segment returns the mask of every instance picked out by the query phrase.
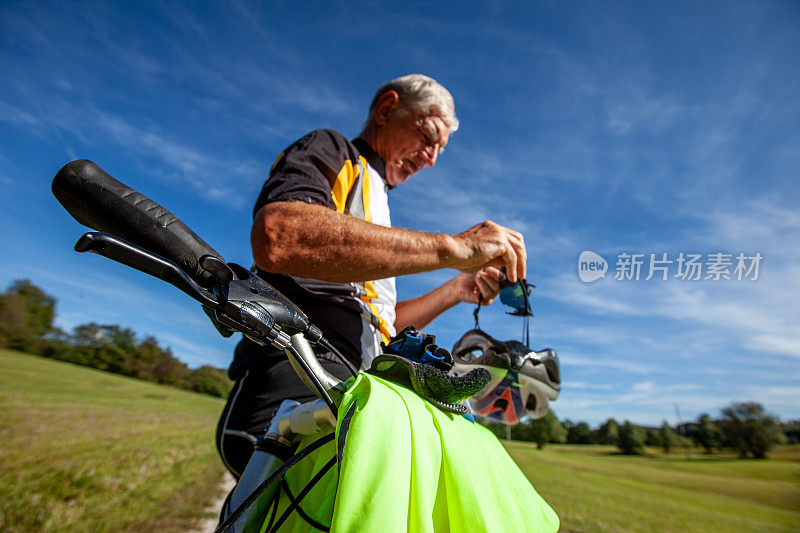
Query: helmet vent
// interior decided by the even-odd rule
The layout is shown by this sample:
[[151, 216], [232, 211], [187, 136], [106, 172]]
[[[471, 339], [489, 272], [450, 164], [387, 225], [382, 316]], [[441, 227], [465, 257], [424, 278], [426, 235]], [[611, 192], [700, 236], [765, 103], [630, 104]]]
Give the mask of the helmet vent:
[[503, 411], [508, 407], [509, 403], [508, 399], [503, 398], [499, 398], [493, 403], [494, 407]]
[[536, 411], [537, 405], [537, 400], [535, 395], [533, 394], [529, 394], [528, 398], [525, 405], [525, 409], [528, 411], [532, 413]]
[[467, 350], [462, 351], [458, 355], [465, 361], [474, 361], [481, 357], [484, 352], [482, 348], [476, 346]]

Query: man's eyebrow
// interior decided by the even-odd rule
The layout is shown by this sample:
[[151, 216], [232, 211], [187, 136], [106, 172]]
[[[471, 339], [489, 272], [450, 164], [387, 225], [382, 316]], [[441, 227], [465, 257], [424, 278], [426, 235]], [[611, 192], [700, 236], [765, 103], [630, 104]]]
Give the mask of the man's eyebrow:
[[440, 116], [431, 115], [420, 119], [418, 123], [418, 129], [423, 136], [427, 144], [438, 146], [438, 154], [442, 154], [445, 148], [442, 144], [442, 139], [447, 137], [441, 133], [443, 132], [447, 133], [448, 129], [447, 123]]
[[435, 143], [439, 141], [440, 135], [438, 129], [431, 121], [423, 121], [421, 125], [421, 129], [424, 135], [429, 142]]
[[423, 120], [422, 124], [426, 131], [426, 135], [434, 142], [439, 142], [443, 136], [441, 132], [445, 132], [449, 129], [446, 123], [441, 117], [435, 116], [431, 116]]

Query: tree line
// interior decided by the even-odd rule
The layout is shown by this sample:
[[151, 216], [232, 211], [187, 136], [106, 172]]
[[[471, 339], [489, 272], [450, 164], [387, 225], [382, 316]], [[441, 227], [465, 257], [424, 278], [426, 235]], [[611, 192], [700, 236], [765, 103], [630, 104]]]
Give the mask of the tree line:
[[528, 421], [509, 428], [500, 424], [488, 422], [483, 423], [499, 437], [534, 442], [542, 449], [547, 442], [591, 445], [615, 445], [621, 453], [632, 455], [644, 455], [646, 446], [661, 447], [666, 454], [692, 446], [704, 449], [706, 453], [710, 454], [726, 449], [734, 450], [741, 457], [765, 458], [774, 445], [786, 443], [800, 443], [800, 419], [782, 423], [776, 416], [769, 414], [758, 402], [735, 402], [721, 410], [719, 418], [713, 419], [706, 413], [701, 414], [695, 422], [684, 423], [673, 429], [665, 420], [660, 427], [641, 427], [627, 420], [621, 424], [611, 417], [593, 430], [587, 422], [559, 421], [552, 409], [541, 419]]
[[[226, 397], [232, 386], [225, 371], [208, 365], [192, 369], [174, 357], [168, 348], [162, 348], [153, 336], [140, 339], [130, 328], [92, 323], [78, 325], [70, 333], [54, 327], [56, 300], [28, 280], [15, 280], [0, 296], [0, 348], [15, 349], [98, 369], [220, 397]], [[659, 428], [644, 428], [627, 421], [620, 424], [612, 417], [593, 430], [587, 422], [560, 421], [552, 410], [540, 420], [530, 421], [511, 427], [483, 422], [502, 439], [510, 432], [511, 439], [536, 442], [541, 449], [546, 443], [595, 444], [615, 445], [625, 454], [642, 454], [647, 446], [661, 447], [667, 452], [691, 445], [701, 447], [710, 453], [726, 448], [736, 450], [741, 457], [765, 457], [773, 445], [784, 442], [800, 443], [800, 419], [782, 423], [756, 402], [741, 402], [727, 406], [715, 420], [705, 413], [696, 421], [673, 428], [665, 421]]]
[[16, 280], [4, 291], [0, 293], [0, 348], [14, 349], [123, 375], [220, 397], [226, 397], [233, 386], [225, 371], [206, 364], [193, 370], [174, 357], [170, 349], [161, 347], [154, 337], [139, 338], [133, 330], [119, 326], [90, 323], [77, 326], [69, 333], [54, 326], [56, 300], [28, 280]]

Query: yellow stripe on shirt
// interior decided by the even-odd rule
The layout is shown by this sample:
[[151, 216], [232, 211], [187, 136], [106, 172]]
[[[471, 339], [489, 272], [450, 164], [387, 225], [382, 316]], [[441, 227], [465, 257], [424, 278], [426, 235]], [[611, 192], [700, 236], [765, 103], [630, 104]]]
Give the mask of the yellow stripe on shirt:
[[366, 294], [360, 297], [363, 302], [367, 303], [373, 316], [379, 321], [378, 328], [381, 334], [384, 343], [388, 344], [390, 339], [390, 332], [387, 323], [380, 316], [377, 307], [372, 302], [373, 299], [377, 297], [377, 291], [374, 285], [374, 281], [368, 281], [363, 283]]
[[274, 170], [276, 166], [281, 160], [284, 157], [285, 153], [286, 152], [281, 152], [276, 159], [272, 165], [270, 171]]
[[[376, 306], [372, 302], [378, 295], [374, 285], [374, 281], [364, 281], [365, 295], [361, 296], [362, 301], [368, 304], [372, 315], [378, 320], [379, 324], [378, 328], [380, 331], [384, 342], [388, 344], [390, 337], [390, 333], [386, 322], [382, 319]], [[364, 174], [362, 178], [362, 200], [364, 211], [364, 220], [368, 222], [372, 222], [372, 216], [370, 206], [370, 185], [369, 174], [366, 160], [363, 156], [359, 156], [360, 165], [364, 170]]]
[[359, 172], [359, 166], [354, 166], [350, 160], [346, 160], [333, 185], [331, 191], [332, 197], [339, 213], [344, 213], [347, 206], [347, 200], [351, 190], [357, 179]]

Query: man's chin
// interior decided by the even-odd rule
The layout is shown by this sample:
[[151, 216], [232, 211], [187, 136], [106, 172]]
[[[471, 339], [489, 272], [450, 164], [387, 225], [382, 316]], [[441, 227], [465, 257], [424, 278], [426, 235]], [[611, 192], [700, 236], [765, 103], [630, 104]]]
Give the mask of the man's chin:
[[386, 182], [389, 186], [393, 187], [398, 185], [408, 180], [414, 173], [396, 173], [398, 174], [387, 175]]

